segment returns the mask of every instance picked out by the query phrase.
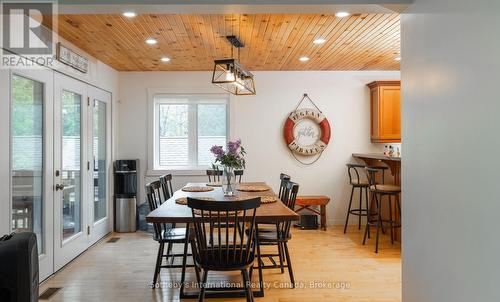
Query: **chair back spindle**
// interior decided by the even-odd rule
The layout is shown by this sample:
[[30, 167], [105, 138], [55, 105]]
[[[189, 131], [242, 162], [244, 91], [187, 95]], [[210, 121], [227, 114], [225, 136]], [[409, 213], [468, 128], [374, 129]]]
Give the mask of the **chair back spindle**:
[[203, 268], [213, 270], [222, 270], [228, 268], [235, 268], [247, 266], [254, 261], [256, 247], [255, 218], [256, 210], [260, 205], [260, 198], [249, 199], [251, 200], [228, 202], [199, 200], [188, 197], [188, 205], [192, 210], [196, 240], [196, 260]]

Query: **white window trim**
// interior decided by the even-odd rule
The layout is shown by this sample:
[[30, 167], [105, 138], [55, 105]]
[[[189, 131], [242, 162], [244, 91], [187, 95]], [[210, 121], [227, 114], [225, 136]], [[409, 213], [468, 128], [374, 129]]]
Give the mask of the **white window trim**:
[[[148, 149], [147, 168], [146, 176], [158, 176], [170, 173], [176, 176], [200, 176], [205, 175], [205, 170], [209, 167], [172, 167], [167, 170], [163, 169], [159, 169], [155, 167], [155, 162], [157, 149], [155, 144], [156, 128], [156, 123], [155, 96], [161, 95], [170, 96], [176, 95], [179, 96], [189, 96], [198, 95], [218, 97], [224, 96], [227, 100], [227, 109], [226, 113], [227, 123], [226, 136], [228, 140], [231, 138], [233, 126], [232, 117], [235, 109], [233, 96], [226, 93], [219, 93], [209, 92], [205, 93], [185, 91], [172, 91], [171, 89], [159, 88], [161, 89], [151, 88], [147, 89], [148, 97], [148, 126], [147, 141]], [[203, 104], [203, 101], [198, 102]]]

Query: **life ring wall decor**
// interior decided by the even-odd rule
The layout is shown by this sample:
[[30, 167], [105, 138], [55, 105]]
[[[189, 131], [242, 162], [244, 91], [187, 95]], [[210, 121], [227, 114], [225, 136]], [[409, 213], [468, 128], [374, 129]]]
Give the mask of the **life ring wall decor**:
[[[309, 95], [305, 94], [293, 112], [291, 112], [285, 122], [283, 129], [283, 133], [285, 141], [290, 151], [296, 160], [306, 165], [312, 164], [318, 160], [330, 141], [331, 135], [331, 130], [329, 121], [321, 111], [308, 96]], [[318, 156], [313, 162], [307, 163], [304, 162], [295, 156], [296, 154], [303, 156]], [[308, 100], [314, 105], [315, 109], [309, 108], [297, 109], [306, 98]]]

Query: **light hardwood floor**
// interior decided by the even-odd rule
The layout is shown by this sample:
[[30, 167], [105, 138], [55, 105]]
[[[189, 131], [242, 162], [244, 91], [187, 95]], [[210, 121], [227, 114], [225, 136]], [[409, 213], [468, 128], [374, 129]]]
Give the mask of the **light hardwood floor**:
[[[379, 254], [374, 253], [374, 238], [365, 246], [361, 245], [362, 233], [355, 226], [351, 226], [347, 235], [342, 234], [342, 227], [329, 227], [327, 232], [318, 230], [312, 231], [293, 230], [293, 238], [289, 243], [296, 282], [305, 288], [287, 289], [272, 287], [266, 291], [265, 297], [256, 299], [256, 301], [290, 302], [309, 301], [353, 301], [357, 302], [374, 301], [388, 302], [401, 300], [401, 264], [399, 243], [391, 246], [388, 235], [382, 237]], [[47, 280], [41, 285], [40, 294], [48, 287], [63, 287], [50, 301], [178, 301], [178, 289], [165, 288], [153, 290], [149, 288], [152, 276], [157, 250], [157, 243], [153, 241], [147, 233], [138, 232], [130, 234], [115, 233], [110, 235]], [[278, 270], [264, 270], [264, 280], [271, 285], [288, 285], [288, 273], [280, 274]], [[169, 271], [163, 268], [161, 275], [161, 282], [176, 281], [180, 280], [180, 270]], [[121, 237], [115, 244], [105, 242], [111, 237]], [[324, 288], [312, 288], [310, 282], [318, 282]], [[187, 280], [195, 280], [193, 273], [188, 272]], [[245, 301], [241, 299], [224, 299], [219, 301]], [[217, 299], [206, 299], [211, 302]], [[335, 288], [344, 286], [349, 288]]]

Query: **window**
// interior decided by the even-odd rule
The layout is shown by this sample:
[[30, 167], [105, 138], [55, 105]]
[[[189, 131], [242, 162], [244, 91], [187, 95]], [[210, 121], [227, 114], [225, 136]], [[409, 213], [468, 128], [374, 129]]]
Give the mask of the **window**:
[[175, 169], [196, 169], [209, 167], [214, 160], [210, 150], [212, 145], [226, 145], [228, 130], [227, 124], [228, 118], [228, 95], [186, 95], [156, 94], [154, 98], [154, 170]]

